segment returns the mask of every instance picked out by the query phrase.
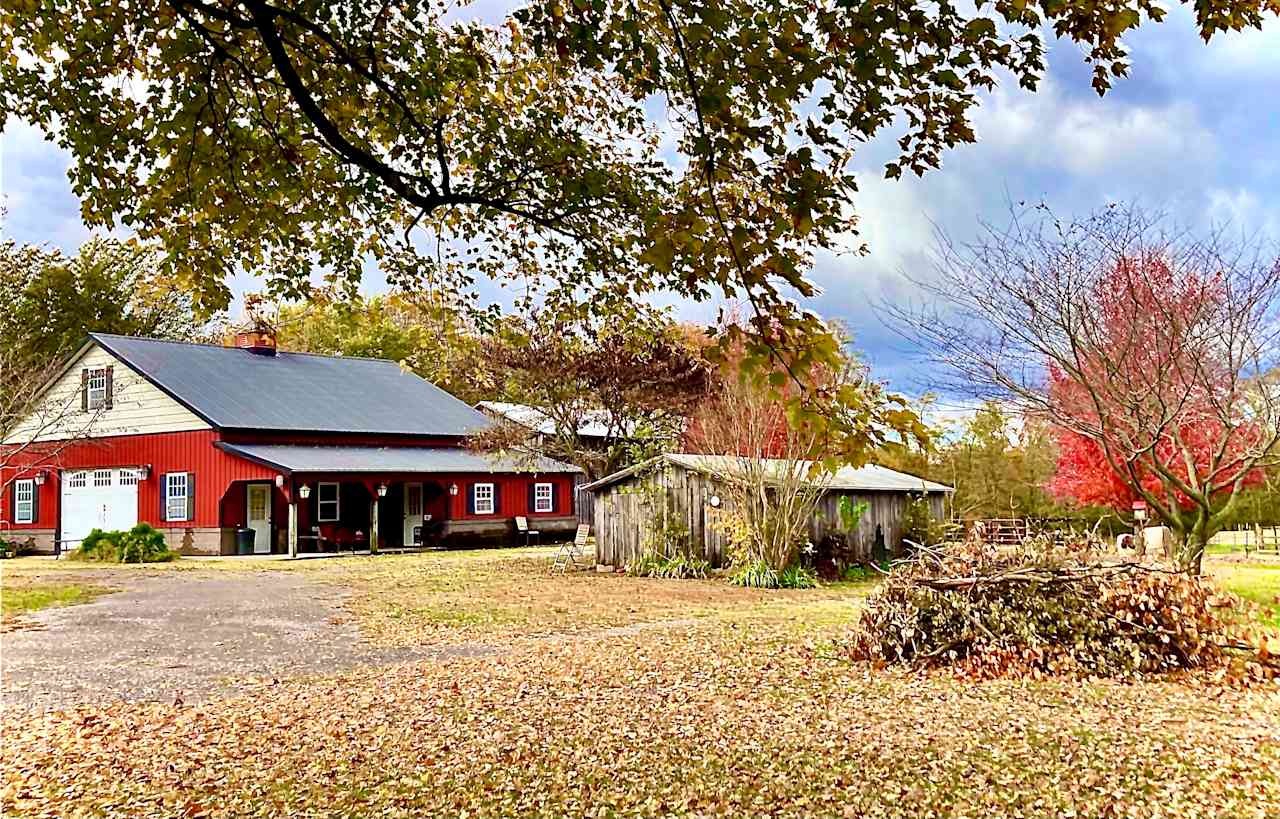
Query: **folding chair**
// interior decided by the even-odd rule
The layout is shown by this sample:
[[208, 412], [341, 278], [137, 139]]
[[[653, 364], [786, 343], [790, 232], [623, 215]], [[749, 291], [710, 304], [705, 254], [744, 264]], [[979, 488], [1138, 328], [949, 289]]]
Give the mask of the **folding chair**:
[[577, 566], [579, 558], [584, 557], [584, 549], [586, 545], [590, 530], [590, 524], [579, 524], [573, 541], [564, 543], [558, 552], [553, 565], [553, 571], [558, 569], [562, 573], [566, 572], [570, 564]]
[[521, 516], [515, 516], [515, 523], [518, 535], [524, 535], [526, 542], [526, 546], [530, 546], [532, 540], [535, 536], [540, 540], [541, 534], [539, 530], [533, 530], [529, 528], [527, 517]]

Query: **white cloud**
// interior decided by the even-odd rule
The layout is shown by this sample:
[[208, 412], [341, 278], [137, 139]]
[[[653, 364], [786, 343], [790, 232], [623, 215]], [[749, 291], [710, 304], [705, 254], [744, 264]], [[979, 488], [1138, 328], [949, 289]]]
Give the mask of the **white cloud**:
[[978, 140], [988, 157], [1080, 175], [1134, 174], [1165, 174], [1172, 167], [1184, 164], [1201, 165], [1212, 162], [1218, 152], [1213, 133], [1200, 122], [1193, 104], [1183, 101], [1164, 106], [1129, 105], [1114, 99], [1070, 99], [1052, 78], [1045, 78], [1038, 93], [1030, 94], [1015, 87], [1001, 86], [980, 106], [973, 121]]

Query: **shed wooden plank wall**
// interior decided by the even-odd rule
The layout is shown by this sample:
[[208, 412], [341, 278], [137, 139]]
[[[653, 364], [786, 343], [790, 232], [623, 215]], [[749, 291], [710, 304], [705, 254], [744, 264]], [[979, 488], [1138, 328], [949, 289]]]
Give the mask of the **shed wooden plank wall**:
[[[682, 521], [690, 532], [691, 551], [717, 567], [726, 565], [729, 557], [724, 536], [714, 524], [715, 516], [728, 507], [728, 500], [711, 477], [669, 465], [664, 469], [644, 479], [664, 487], [669, 504], [668, 513]], [[597, 545], [597, 562], [615, 566], [624, 566], [643, 553], [652, 516], [649, 506], [650, 495], [641, 489], [639, 478], [629, 478], [595, 492], [591, 506]], [[858, 559], [872, 559], [877, 525], [881, 526], [886, 547], [895, 554], [903, 533], [901, 523], [908, 495], [902, 492], [852, 492], [835, 490], [828, 493], [820, 502], [811, 527], [811, 537], [815, 542], [839, 528], [838, 502], [841, 495], [849, 495], [856, 501], [867, 501], [869, 508], [860, 521], [856, 537]], [[940, 493], [930, 496], [931, 513], [940, 520], [945, 513], [945, 500]], [[720, 495], [722, 505], [719, 510], [709, 505], [710, 497]]]

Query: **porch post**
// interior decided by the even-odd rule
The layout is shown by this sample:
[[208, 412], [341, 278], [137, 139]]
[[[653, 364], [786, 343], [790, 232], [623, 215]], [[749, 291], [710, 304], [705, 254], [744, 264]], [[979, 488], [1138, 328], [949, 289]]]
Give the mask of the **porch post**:
[[288, 551], [290, 558], [296, 558], [298, 553], [298, 510], [296, 498], [291, 495], [289, 499], [288, 510], [288, 529], [287, 533], [288, 547]]
[[371, 554], [378, 554], [379, 530], [379, 497], [376, 490], [372, 494], [370, 530], [370, 550]]

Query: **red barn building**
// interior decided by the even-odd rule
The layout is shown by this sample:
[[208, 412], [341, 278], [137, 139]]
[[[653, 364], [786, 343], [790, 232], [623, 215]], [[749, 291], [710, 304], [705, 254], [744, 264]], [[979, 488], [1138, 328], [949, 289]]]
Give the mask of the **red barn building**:
[[541, 533], [573, 529], [576, 467], [544, 458], [496, 458], [465, 449], [464, 437], [490, 422], [482, 413], [390, 361], [276, 352], [272, 338], [245, 333], [230, 347], [94, 334], [46, 387], [34, 412], [1, 444], [8, 452], [0, 462], [0, 537], [32, 544], [40, 552], [73, 547], [94, 528], [114, 531], [145, 522], [164, 532], [172, 548], [185, 554], [235, 554], [237, 530], [253, 530], [255, 553], [295, 553], [350, 546], [394, 547], [469, 540], [500, 540], [514, 534], [514, 517], [526, 515]]

